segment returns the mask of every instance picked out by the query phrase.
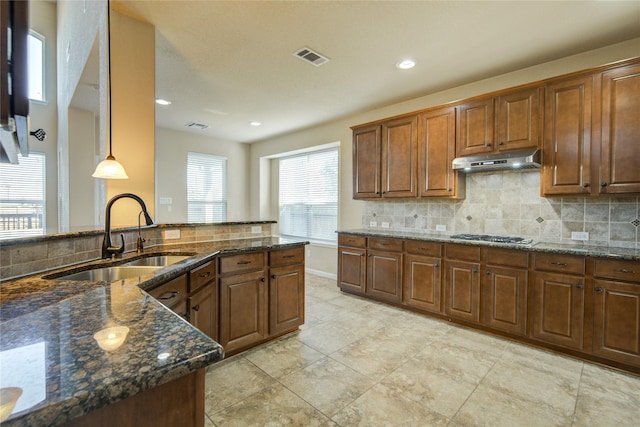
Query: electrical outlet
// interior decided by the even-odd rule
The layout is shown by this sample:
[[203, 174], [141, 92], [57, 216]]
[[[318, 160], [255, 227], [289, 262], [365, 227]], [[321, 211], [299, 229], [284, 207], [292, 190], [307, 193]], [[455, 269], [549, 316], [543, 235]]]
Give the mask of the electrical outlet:
[[589, 233], [587, 232], [572, 232], [571, 234], [571, 238], [572, 240], [587, 241], [589, 240]]
[[164, 233], [164, 239], [168, 240], [171, 239], [180, 239], [180, 230], [178, 229], [176, 230], [165, 230]]
[[310, 257], [311, 253], [311, 250], [308, 246], [306, 249], [306, 257]]
[[371, 221], [369, 224], [370, 227], [377, 227], [377, 222], [375, 221]]
[[382, 222], [381, 225], [382, 228], [389, 228], [390, 226], [391, 225], [387, 222]]
[[172, 203], [172, 198], [170, 197], [160, 197], [159, 200], [159, 204], [162, 205], [171, 205]]
[[251, 233], [256, 234], [262, 233], [262, 227], [260, 226], [252, 226], [251, 229]]
[[439, 224], [437, 225], [436, 226], [436, 231], [446, 231], [446, 225]]

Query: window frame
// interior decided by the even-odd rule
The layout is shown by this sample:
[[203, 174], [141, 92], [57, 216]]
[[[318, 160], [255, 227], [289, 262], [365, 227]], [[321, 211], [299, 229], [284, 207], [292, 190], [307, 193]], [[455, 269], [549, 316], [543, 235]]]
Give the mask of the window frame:
[[[227, 221], [228, 213], [228, 190], [227, 186], [228, 178], [228, 157], [209, 153], [193, 151], [187, 151], [187, 157], [186, 180], [187, 223], [206, 223], [223, 222]], [[190, 180], [190, 166], [196, 166], [196, 164], [191, 162], [192, 156], [197, 157], [201, 160], [206, 158], [213, 161], [221, 162], [222, 168], [222, 200], [192, 199], [192, 192]], [[191, 210], [191, 206], [196, 206], [211, 207], [214, 215], [215, 215], [217, 205], [224, 207], [219, 210], [224, 216], [221, 218], [217, 218], [207, 219], [205, 214], [205, 218], [193, 218], [197, 212]], [[205, 165], [201, 161], [197, 161], [201, 165]]]

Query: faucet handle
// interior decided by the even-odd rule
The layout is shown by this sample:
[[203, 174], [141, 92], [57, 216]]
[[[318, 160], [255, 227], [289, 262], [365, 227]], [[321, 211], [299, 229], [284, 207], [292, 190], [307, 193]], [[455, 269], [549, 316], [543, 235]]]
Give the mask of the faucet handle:
[[112, 246], [108, 248], [109, 253], [113, 254], [118, 258], [122, 257], [122, 255], [124, 252], [125, 246], [124, 235], [120, 234], [121, 241], [122, 245], [118, 247], [116, 246]]

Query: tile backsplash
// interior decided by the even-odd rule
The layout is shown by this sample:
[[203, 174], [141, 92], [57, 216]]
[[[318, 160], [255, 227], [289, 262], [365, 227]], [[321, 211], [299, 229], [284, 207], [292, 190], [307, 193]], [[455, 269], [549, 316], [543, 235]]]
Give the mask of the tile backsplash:
[[[397, 201], [367, 201], [361, 225], [368, 229], [373, 221], [379, 229], [383, 223], [388, 223], [391, 230], [421, 233], [438, 233], [446, 235], [461, 233], [469, 233], [518, 236], [543, 242], [582, 245], [599, 245], [640, 249], [639, 234], [640, 224], [639, 197], [563, 197], [545, 198], [540, 196], [540, 171], [478, 173], [466, 175], [466, 198], [462, 200], [424, 199]], [[585, 242], [571, 239], [571, 233], [576, 232], [589, 232], [589, 240]], [[446, 231], [436, 231], [436, 225], [446, 225]]]

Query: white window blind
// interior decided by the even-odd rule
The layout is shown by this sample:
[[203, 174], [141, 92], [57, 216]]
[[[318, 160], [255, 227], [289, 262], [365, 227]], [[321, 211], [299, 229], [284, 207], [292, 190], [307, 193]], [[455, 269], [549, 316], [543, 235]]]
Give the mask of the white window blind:
[[188, 152], [187, 176], [188, 222], [201, 223], [219, 221], [226, 221], [227, 211], [226, 166], [227, 158], [219, 156], [193, 152]]
[[27, 158], [18, 154], [19, 164], [10, 164], [4, 163], [0, 164], [0, 239], [6, 239], [40, 235], [45, 233], [45, 155], [41, 153], [31, 152]]
[[308, 238], [313, 240], [336, 241], [337, 220], [338, 214], [338, 149], [333, 149], [306, 153], [280, 159], [279, 166], [279, 226], [280, 234], [284, 235]]

